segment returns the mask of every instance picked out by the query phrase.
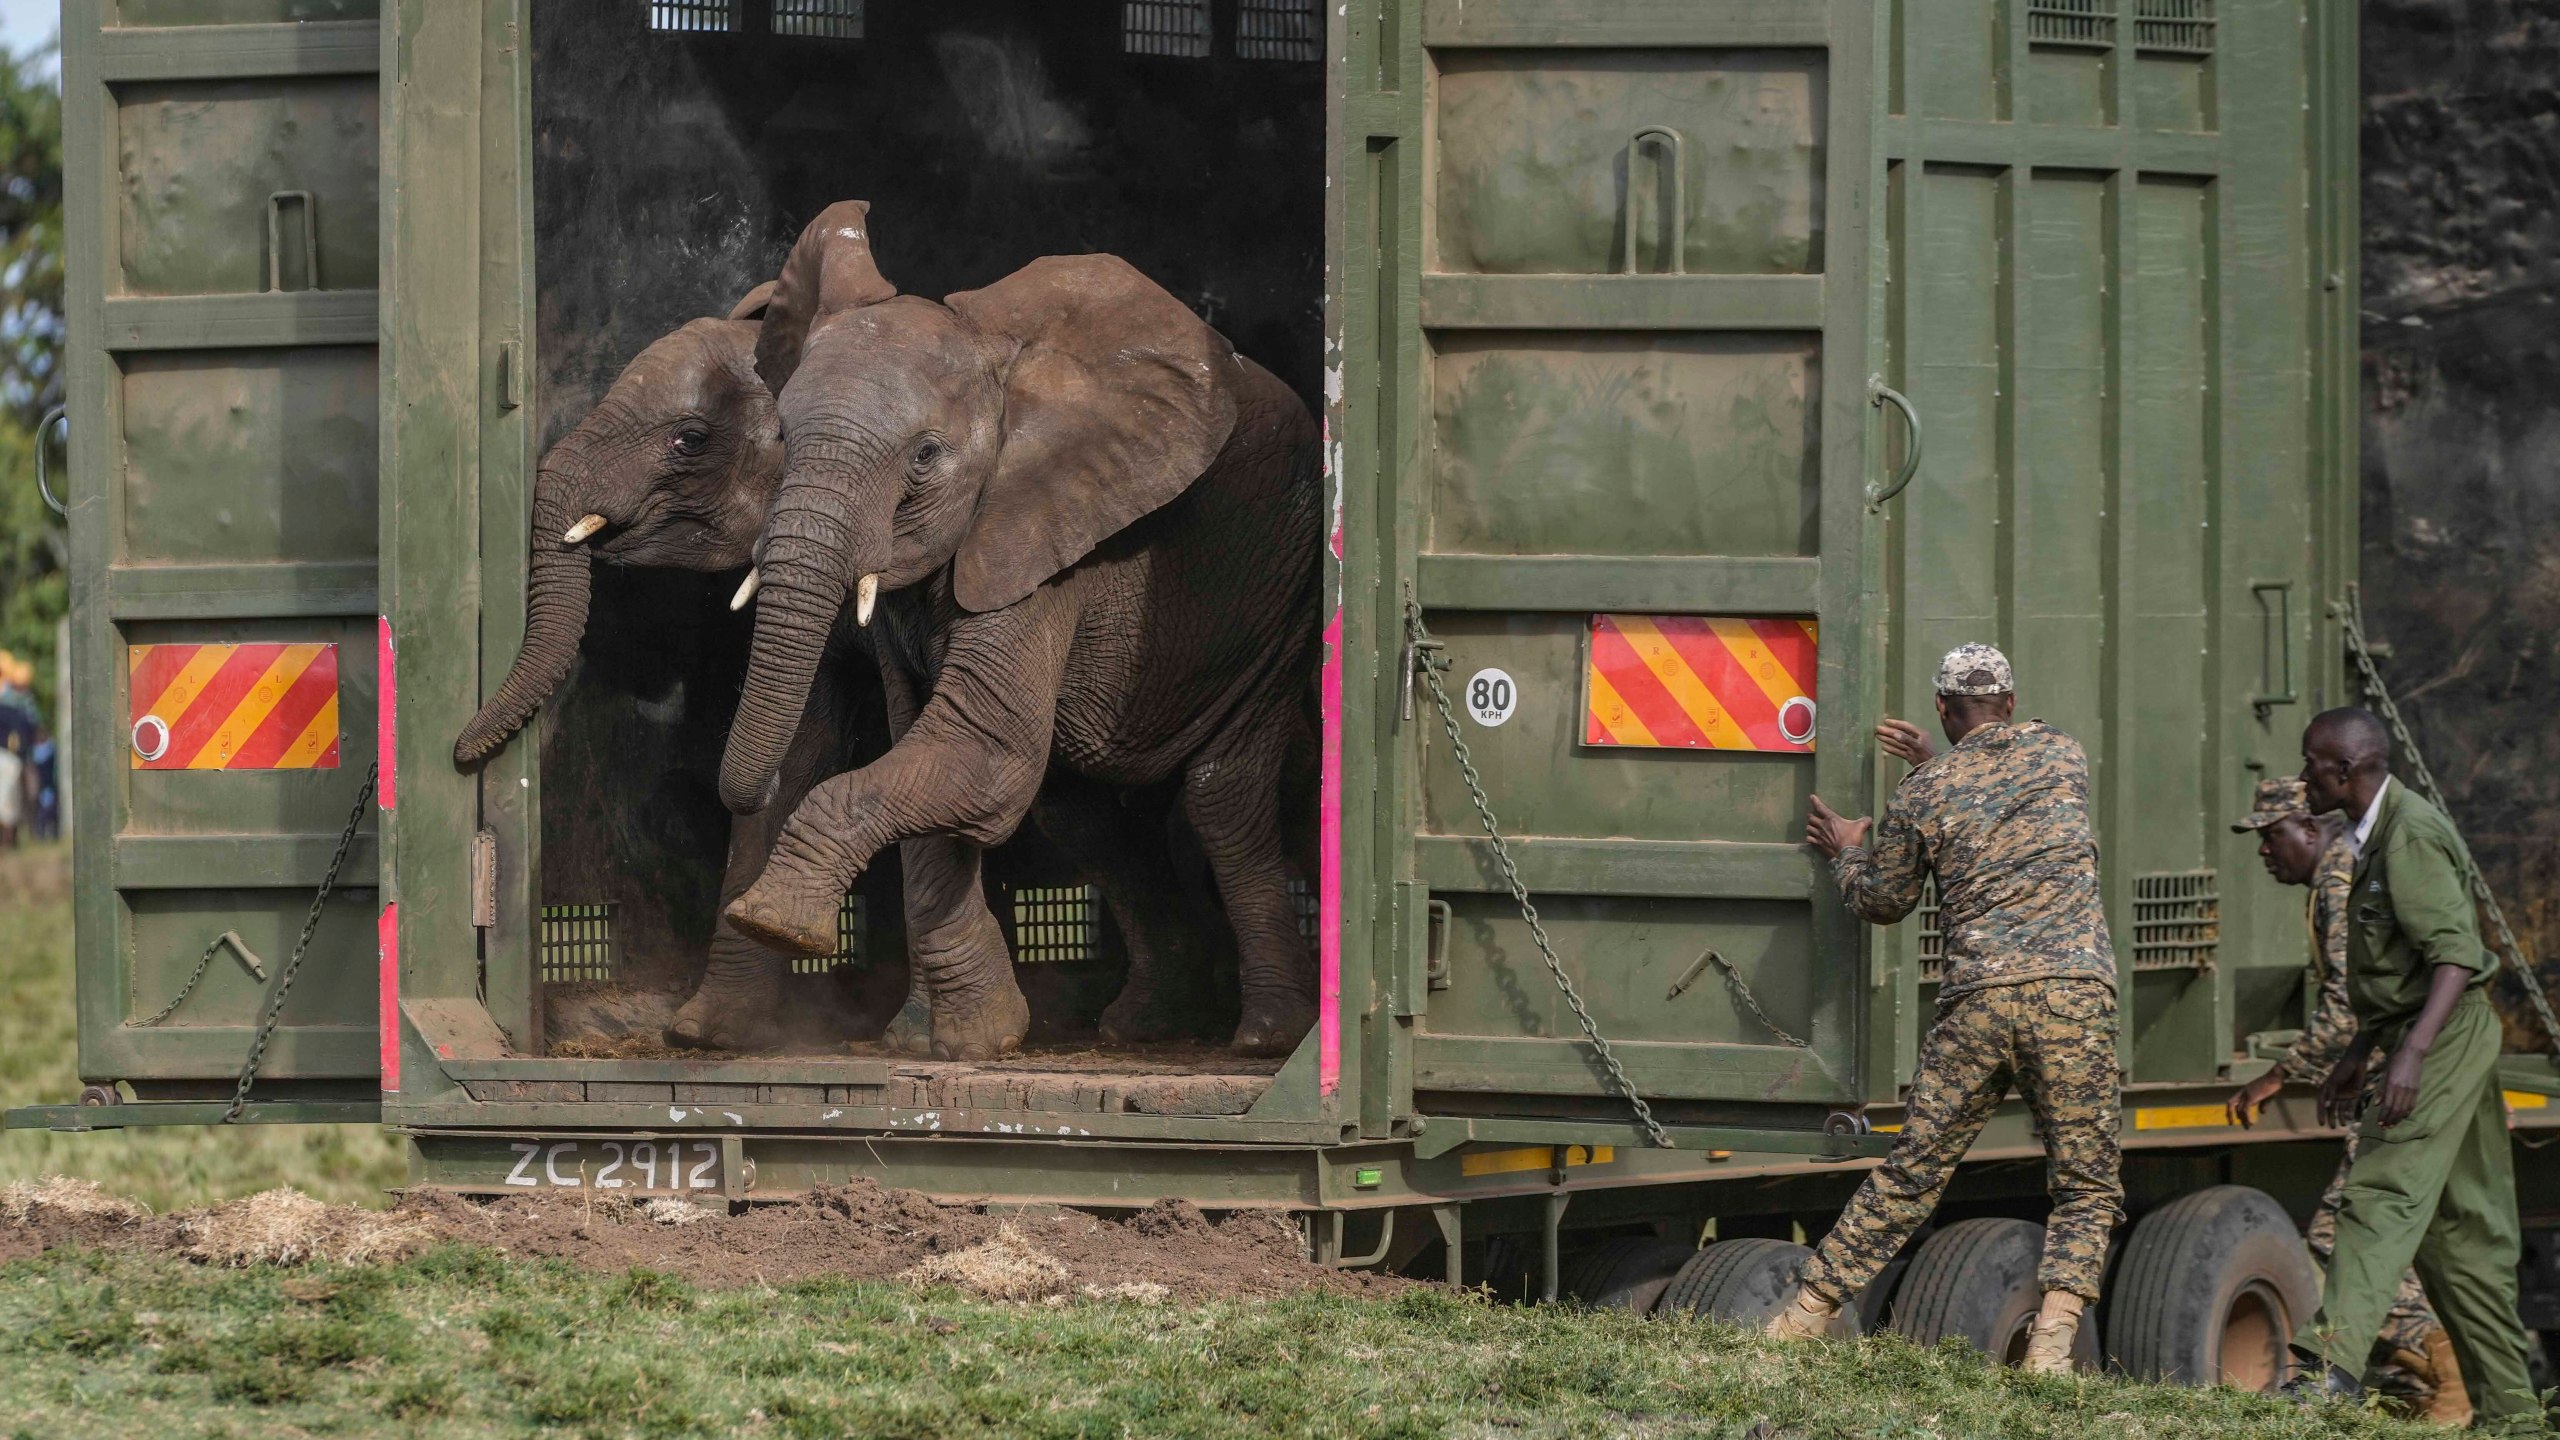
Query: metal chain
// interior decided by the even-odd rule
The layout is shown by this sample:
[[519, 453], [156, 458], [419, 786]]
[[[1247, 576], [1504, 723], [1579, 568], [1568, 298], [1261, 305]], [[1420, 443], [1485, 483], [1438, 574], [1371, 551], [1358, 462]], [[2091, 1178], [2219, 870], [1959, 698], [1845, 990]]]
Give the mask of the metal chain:
[[300, 967], [307, 954], [326, 903], [374, 795], [379, 770], [378, 760], [368, 771], [337, 845], [314, 897], [293, 950], [279, 972], [258, 1029], [238, 1077], [234, 1095], [219, 1124], [235, 1123], [245, 1108], [251, 1090]]
[[1786, 1045], [1812, 1053], [1810, 1043], [1793, 1035], [1775, 1023], [1762, 1008], [1734, 966], [1719, 953], [1711, 950], [1706, 957], [1720, 972], [1735, 1001], [1753, 1019], [1772, 1035]]
[[[2360, 587], [2351, 583], [2347, 588], [2347, 602], [2340, 612], [2351, 655], [2359, 668], [2368, 695], [2389, 727], [2401, 760], [2422, 794], [2449, 817], [2451, 809], [2391, 696], [2374, 661], [2362, 621]], [[2494, 929], [2500, 950], [2556, 1053], [2560, 1053], [2560, 1016], [2556, 1016], [2534, 970], [2534, 961], [2513, 932], [2475, 860], [2469, 869], [2472, 893]]]
[[197, 988], [208, 971], [212, 959], [227, 940], [229, 931], [216, 937], [205, 949], [188, 980], [174, 998], [160, 1010], [148, 1018], [135, 1022], [137, 1027], [149, 1027], [158, 1025], [178, 1010]]
[[1490, 841], [1504, 881], [1555, 984], [1559, 988], [1614, 1087], [1627, 1100], [1653, 1147], [1673, 1148], [1673, 1142], [1620, 1064], [1562, 965], [1521, 880], [1458, 725], [1453, 704], [1438, 674], [1449, 662], [1430, 653], [1440, 648], [1425, 629], [1419, 604], [1407, 596], [1406, 625], [1413, 664], [1438, 709], [1458, 767], [1483, 830]]

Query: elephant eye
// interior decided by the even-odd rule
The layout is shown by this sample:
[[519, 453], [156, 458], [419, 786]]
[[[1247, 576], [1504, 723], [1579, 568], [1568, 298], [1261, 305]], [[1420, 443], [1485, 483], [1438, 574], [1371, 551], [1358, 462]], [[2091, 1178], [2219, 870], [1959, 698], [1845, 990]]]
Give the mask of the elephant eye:
[[708, 432], [698, 427], [688, 427], [676, 432], [671, 438], [671, 447], [688, 456], [701, 454], [711, 440]]
[[914, 451], [912, 464], [915, 470], [921, 472], [934, 464], [944, 451], [942, 445], [936, 441], [928, 439], [919, 444]]

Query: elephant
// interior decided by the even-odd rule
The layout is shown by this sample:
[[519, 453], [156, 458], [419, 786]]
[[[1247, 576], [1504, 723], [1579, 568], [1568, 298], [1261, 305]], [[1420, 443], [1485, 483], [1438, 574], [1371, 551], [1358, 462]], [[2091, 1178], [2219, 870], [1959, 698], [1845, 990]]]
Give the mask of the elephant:
[[[792, 736], [826, 661], [826, 635], [850, 592], [857, 624], [872, 626], [895, 739], [885, 757], [812, 788], [782, 828], [764, 872], [724, 912], [739, 931], [790, 954], [820, 954], [831, 943], [834, 900], [888, 844], [902, 844], [912, 954], [931, 990], [932, 1054], [943, 1059], [991, 1059], [1017, 1049], [1029, 1016], [978, 886], [979, 851], [1008, 837], [1033, 806], [1050, 766], [1123, 788], [1179, 779], [1179, 805], [1206, 852], [1235, 938], [1242, 1009], [1233, 1044], [1251, 1054], [1286, 1054], [1316, 1017], [1315, 969], [1288, 894], [1278, 782], [1310, 682], [1320, 538], [1316, 424], [1301, 399], [1152, 281], [1112, 255], [1053, 256], [942, 303], [896, 293], [873, 263], [865, 203], [832, 205], [805, 228], [783, 266], [757, 345], [757, 367], [784, 418], [786, 473], [756, 550], [762, 588], [743, 695], [721, 765], [721, 798], [742, 815], [776, 806]], [[1143, 1002], [1117, 1018], [1143, 1032]]]
[[[536, 475], [529, 557], [527, 635], [509, 674], [454, 743], [456, 764], [472, 765], [494, 752], [558, 690], [579, 650], [588, 615], [592, 557], [610, 564], [715, 572], [744, 567], [782, 478], [784, 459], [775, 406], [752, 361], [771, 281], [722, 316], [691, 321], [642, 350], [580, 423], [545, 453]], [[1105, 896], [1133, 955], [1196, 968], [1199, 928], [1173, 906], [1160, 805], [1152, 817], [1088, 788], [1063, 783], [1040, 802], [1041, 827]], [[761, 1049], [779, 1041], [779, 988], [788, 960], [742, 936], [724, 919], [715, 926], [701, 982], [665, 1030], [667, 1043], [684, 1048]], [[867, 711], [878, 704], [853, 627], [840, 623], [831, 641], [842, 659], [821, 676], [784, 768], [788, 799], [851, 764]], [[785, 803], [733, 825], [719, 899], [725, 906], [753, 880], [791, 806]], [[882, 1038], [895, 1048], [921, 1053], [928, 1044], [925, 994], [918, 983]], [[742, 584], [736, 605], [751, 601], [753, 589]]]

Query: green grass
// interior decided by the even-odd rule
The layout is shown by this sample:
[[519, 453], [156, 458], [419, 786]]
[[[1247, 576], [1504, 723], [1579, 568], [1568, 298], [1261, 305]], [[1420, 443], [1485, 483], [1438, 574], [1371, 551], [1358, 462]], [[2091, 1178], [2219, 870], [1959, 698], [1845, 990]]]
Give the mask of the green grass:
[[1715, 1324], [1503, 1306], [1429, 1289], [1384, 1302], [1329, 1295], [1188, 1307], [1088, 1301], [1059, 1308], [974, 1304], [950, 1293], [828, 1281], [705, 1293], [648, 1271], [606, 1276], [449, 1246], [387, 1270], [212, 1271], [165, 1259], [62, 1253], [0, 1267], [0, 1410], [27, 1436], [423, 1435], [1118, 1436], [1321, 1436], [2104, 1437], [2108, 1440], [2424, 1435], [2357, 1410], [2303, 1412], [2267, 1398], [2111, 1382], [2026, 1379], [1955, 1348], [1927, 1352], [1890, 1338], [1792, 1351]]
[[[403, 1182], [405, 1167], [400, 1142], [373, 1126], [242, 1126], [217, 1128], [177, 1127], [71, 1134], [11, 1131], [0, 1135], [0, 1181], [60, 1173], [93, 1180], [159, 1209], [206, 1203], [288, 1183], [330, 1200], [380, 1204], [386, 1187]], [[67, 852], [56, 844], [0, 854], [0, 1102], [10, 1106], [74, 1101], [80, 1088], [76, 1057]]]

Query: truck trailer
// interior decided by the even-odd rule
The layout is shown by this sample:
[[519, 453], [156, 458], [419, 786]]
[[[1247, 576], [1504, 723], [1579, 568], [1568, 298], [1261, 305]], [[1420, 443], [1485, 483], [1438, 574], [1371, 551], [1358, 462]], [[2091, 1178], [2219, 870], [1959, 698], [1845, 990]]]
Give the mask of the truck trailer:
[[[2087, 747], [2121, 995], [2127, 1228], [2092, 1337], [2132, 1373], [2268, 1387], [2318, 1285], [2293, 1236], [2339, 1153], [2299, 1090], [2238, 1131], [2222, 1101], [2279, 1056], [2307, 1014], [2303, 906], [2229, 829], [2258, 779], [2292, 773], [2308, 716], [2365, 698], [2357, 652], [2357, 30], [2354, 6], [2296, 0], [66, 0], [68, 451], [80, 1101], [10, 1111], [11, 1126], [369, 1122], [406, 1136], [412, 1185], [483, 1195], [590, 1189], [753, 1202], [863, 1175], [953, 1202], [1129, 1209], [1168, 1198], [1299, 1216], [1313, 1255], [1540, 1297], [1754, 1315], [1890, 1140], [1938, 984], [1934, 908], [1877, 929], [1849, 914], [1801, 836], [1808, 794], [1879, 811], [1902, 772], [1869, 738], [1882, 716], [1924, 716], [1939, 654], [1984, 639], [2014, 658], [2021, 706]], [[524, 632], [529, 493], [538, 458], [644, 342], [767, 279], [802, 222], [840, 198], [870, 199], [882, 270], [917, 295], [973, 288], [1046, 253], [1122, 254], [1319, 407], [1327, 513], [1302, 901], [1321, 1014], [1293, 1054], [1260, 1062], [1205, 1044], [1094, 1046], [1116, 940], [1095, 895], [1029, 836], [990, 857], [990, 888], [1036, 1014], [1022, 1054], [984, 1063], [918, 1059], [855, 1036], [750, 1055], [667, 1050], [650, 1026], [709, 936], [725, 817], [711, 783], [744, 649], [726, 577], [598, 573], [595, 617], [573, 688], [484, 767], [457, 767], [451, 739], [506, 672]], [[1865, 1322], [2015, 1355], [2030, 1315], [2043, 1151], [2015, 1101], [1982, 1134], [1933, 1227], [1859, 1303]], [[2528, 1321], [2560, 1331], [2559, 1087], [2548, 1055], [2512, 1054], [2505, 1072], [2529, 1230]], [[878, 1022], [904, 992], [895, 866], [847, 895], [839, 953], [794, 964], [791, 1008]]]

